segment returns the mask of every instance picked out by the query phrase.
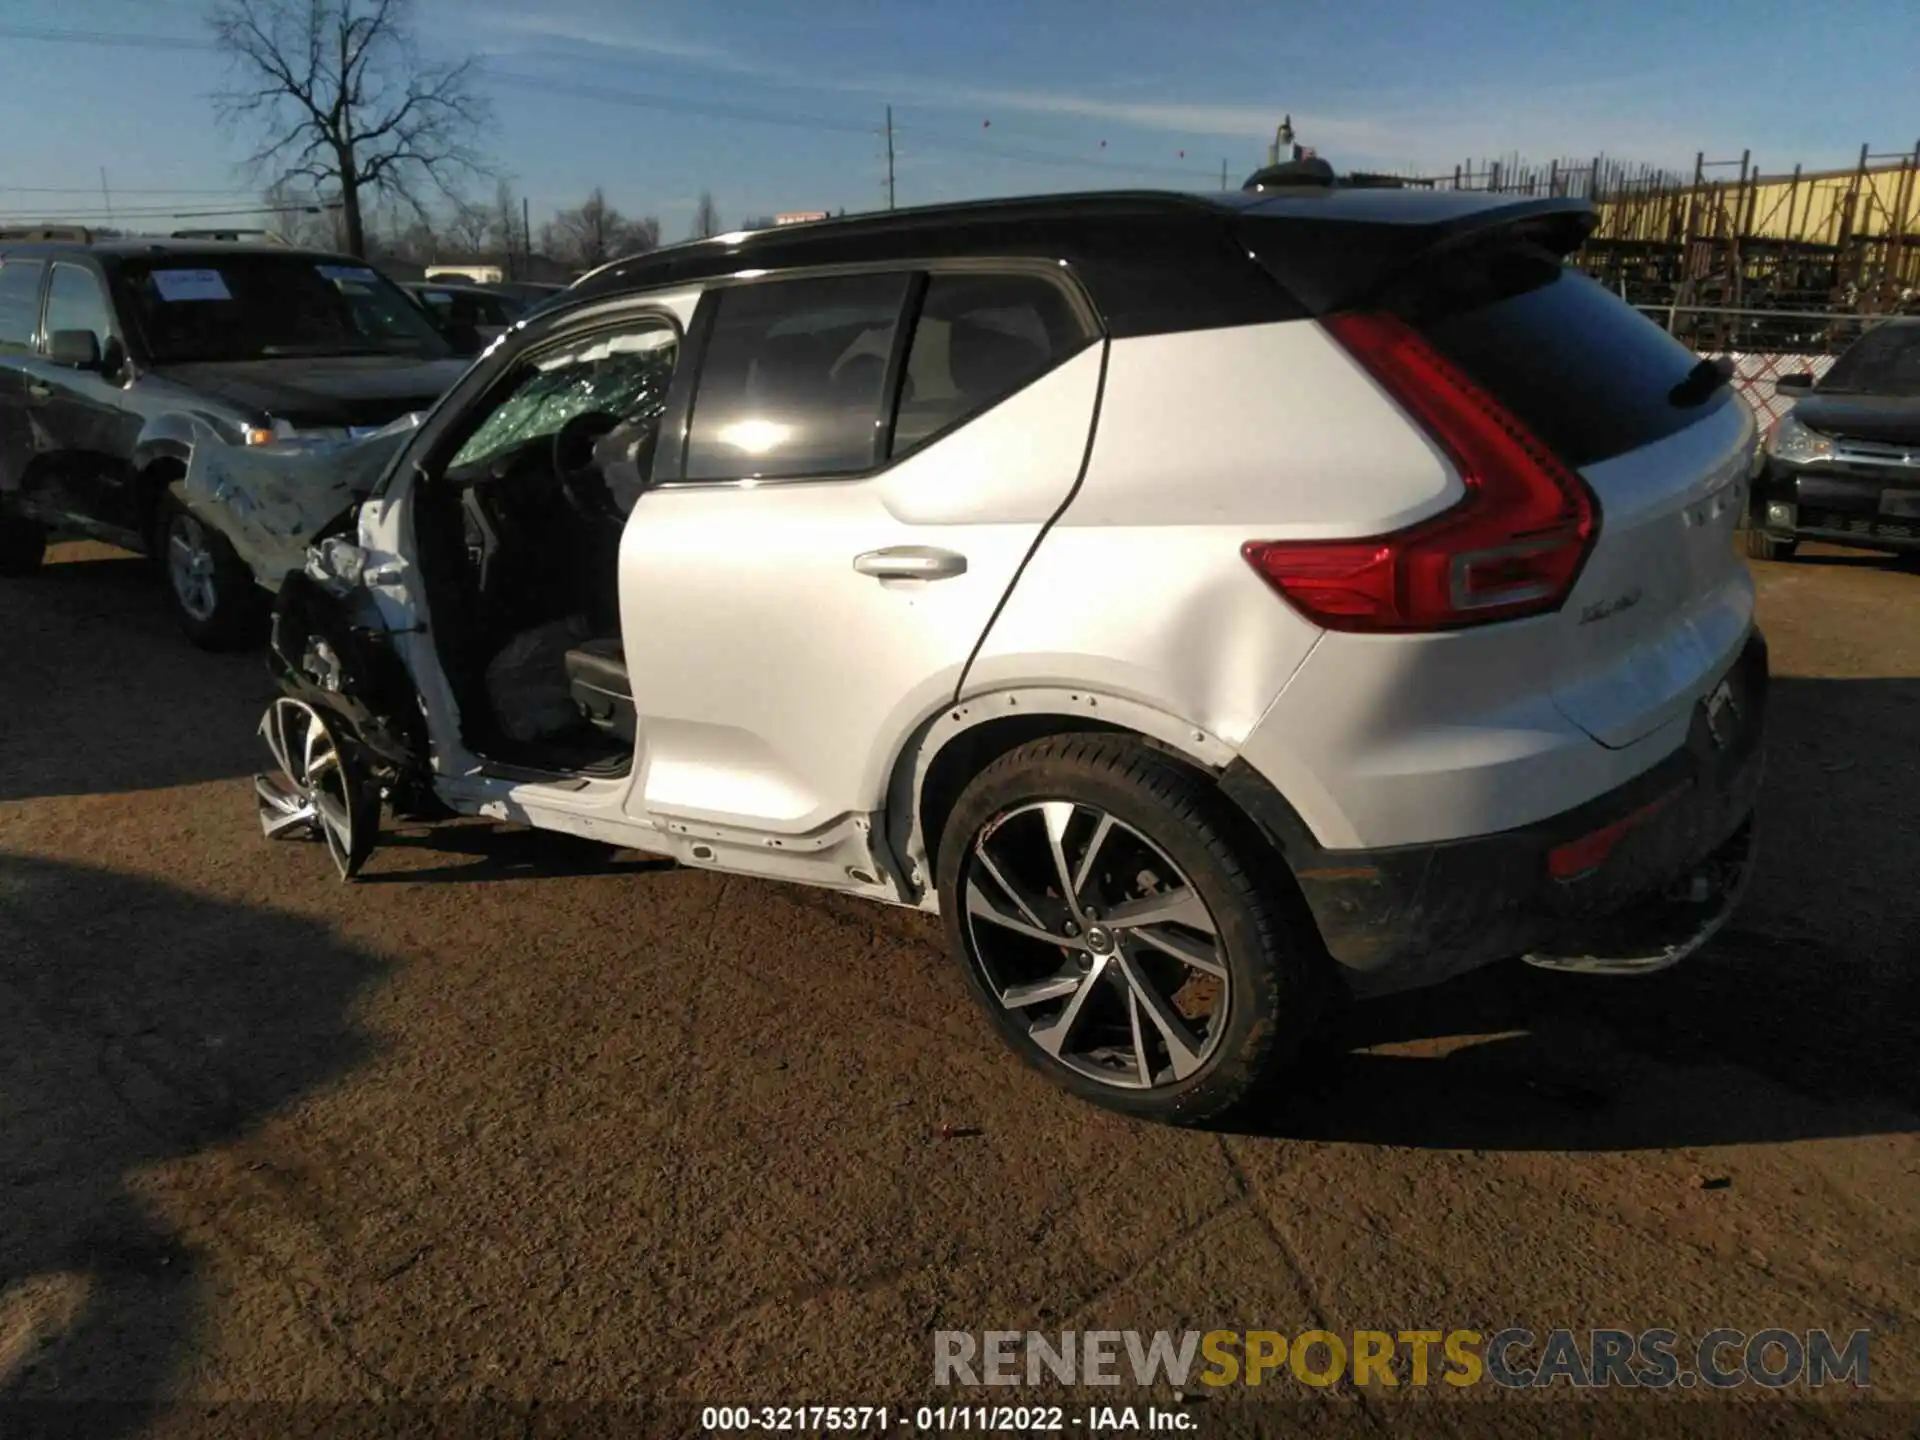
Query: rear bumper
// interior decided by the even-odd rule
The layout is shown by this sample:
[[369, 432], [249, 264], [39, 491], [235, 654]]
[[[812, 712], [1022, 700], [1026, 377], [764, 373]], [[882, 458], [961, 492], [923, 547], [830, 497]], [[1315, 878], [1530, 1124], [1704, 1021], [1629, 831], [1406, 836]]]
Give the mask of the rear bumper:
[[[1237, 760], [1222, 776], [1222, 789], [1255, 820], [1286, 857], [1329, 950], [1355, 993], [1374, 994], [1426, 985], [1483, 964], [1526, 954], [1593, 956], [1601, 935], [1627, 917], [1664, 912], [1675, 886], [1743, 860], [1762, 769], [1768, 666], [1765, 641], [1755, 630], [1726, 676], [1726, 703], [1710, 718], [1706, 702], [1696, 705], [1686, 741], [1679, 749], [1627, 784], [1574, 809], [1521, 828], [1464, 840], [1371, 850], [1323, 850], [1277, 790], [1246, 762]], [[1669, 947], [1675, 957], [1687, 948], [1684, 937]], [[1710, 911], [1701, 924], [1725, 920]]]
[[1763, 476], [1755, 485], [1751, 521], [1755, 528], [1779, 539], [1814, 540], [1892, 550], [1920, 550], [1920, 507], [1907, 498], [1891, 501], [1898, 511], [1889, 509], [1888, 492], [1920, 496], [1920, 469], [1902, 466], [1875, 467], [1857, 464], [1793, 466], [1770, 460]]

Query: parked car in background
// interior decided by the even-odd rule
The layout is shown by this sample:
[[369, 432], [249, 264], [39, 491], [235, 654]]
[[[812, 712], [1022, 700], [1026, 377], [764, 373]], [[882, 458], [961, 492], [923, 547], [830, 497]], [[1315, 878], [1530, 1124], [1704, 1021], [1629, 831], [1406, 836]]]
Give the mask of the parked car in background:
[[[1582, 200], [1343, 188], [1330, 183], [1214, 197], [1111, 193], [937, 207], [732, 236], [614, 262], [495, 346], [400, 448], [376, 500], [322, 536], [280, 591], [272, 649], [283, 692], [261, 725], [279, 767], [257, 783], [266, 834], [320, 838], [348, 877], [376, 845], [383, 799], [498, 817], [672, 856], [688, 865], [804, 883], [935, 912], [989, 1022], [1019, 1055], [1078, 1094], [1142, 1116], [1201, 1122], [1242, 1100], [1313, 1035], [1331, 995], [1409, 989], [1508, 956], [1571, 971], [1633, 974], [1678, 962], [1723, 924], [1745, 884], [1768, 672], [1750, 577], [1731, 544], [1758, 443], [1751, 409], [1662, 330], [1562, 262], [1594, 220]], [[769, 954], [800, 975], [807, 955]]]
[[508, 328], [526, 307], [523, 301], [487, 286], [454, 282], [424, 281], [407, 284], [404, 288], [420, 303], [457, 355], [475, 356]]
[[1867, 331], [1844, 352], [1817, 383], [1809, 373], [1782, 375], [1777, 388], [1801, 395], [1767, 439], [1765, 470], [1756, 484], [1746, 540], [1748, 553], [1758, 558], [1790, 559], [1802, 540], [1823, 540], [1894, 553], [1920, 553], [1920, 318], [1888, 320]]
[[263, 446], [300, 435], [343, 435], [377, 428], [430, 405], [465, 369], [417, 305], [374, 269], [351, 257], [272, 244], [70, 239], [57, 243], [0, 243], [0, 575], [23, 576], [38, 567], [50, 532], [84, 533], [161, 559], [167, 600], [187, 638], [206, 648], [245, 644], [261, 635], [267, 608], [251, 574], [218, 530], [185, 505], [181, 492], [196, 435], [238, 446]]

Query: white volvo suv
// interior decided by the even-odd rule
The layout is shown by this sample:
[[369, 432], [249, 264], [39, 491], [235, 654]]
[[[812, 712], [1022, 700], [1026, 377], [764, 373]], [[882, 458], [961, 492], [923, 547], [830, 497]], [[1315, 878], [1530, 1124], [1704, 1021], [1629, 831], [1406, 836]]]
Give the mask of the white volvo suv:
[[322, 838], [349, 877], [374, 847], [382, 808], [491, 816], [674, 857], [686, 865], [784, 879], [937, 912], [979, 1003], [1018, 1054], [1079, 1094], [1133, 1114], [1198, 1123], [1236, 1104], [1300, 1048], [1332, 998], [1423, 985], [1495, 959], [1621, 973], [1672, 964], [1724, 922], [1746, 878], [1768, 665], [1732, 540], [1757, 454], [1755, 421], [1715, 371], [1563, 262], [1592, 223], [1585, 203], [1256, 180], [1236, 195], [1094, 194], [937, 207], [728, 236], [615, 262], [497, 342], [402, 445], [373, 494], [316, 542], [279, 593], [273, 651], [284, 694], [262, 723], [279, 768], [257, 784], [266, 832]]

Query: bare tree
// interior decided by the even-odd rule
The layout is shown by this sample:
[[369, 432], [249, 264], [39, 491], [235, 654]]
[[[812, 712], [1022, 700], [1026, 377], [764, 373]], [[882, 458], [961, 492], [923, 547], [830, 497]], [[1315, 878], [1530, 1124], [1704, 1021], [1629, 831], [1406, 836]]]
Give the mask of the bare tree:
[[720, 233], [722, 229], [719, 213], [711, 193], [703, 190], [696, 205], [691, 231], [691, 239], [704, 239]]
[[542, 231], [543, 246], [578, 268], [592, 269], [609, 261], [656, 247], [659, 239], [659, 221], [652, 216], [630, 221], [606, 200], [603, 190], [597, 187], [578, 208], [557, 212], [551, 225]]
[[339, 195], [345, 249], [365, 255], [368, 197], [395, 199], [422, 215], [429, 190], [449, 195], [456, 180], [484, 172], [476, 141], [490, 124], [490, 110], [476, 89], [473, 57], [448, 64], [428, 62], [419, 54], [411, 23], [414, 0], [217, 0], [207, 19], [217, 47], [227, 56], [236, 85], [214, 97], [218, 113], [225, 122], [257, 130], [263, 138], [247, 163], [256, 174]]
[[465, 258], [476, 259], [486, 250], [495, 219], [489, 209], [459, 201], [453, 207], [444, 225], [444, 231]]

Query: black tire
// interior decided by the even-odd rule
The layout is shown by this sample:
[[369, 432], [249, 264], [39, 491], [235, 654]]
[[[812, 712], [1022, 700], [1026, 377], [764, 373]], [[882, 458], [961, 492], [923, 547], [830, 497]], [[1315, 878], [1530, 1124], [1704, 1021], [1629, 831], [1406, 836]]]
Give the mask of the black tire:
[[1750, 558], [1772, 561], [1787, 561], [1792, 559], [1797, 549], [1798, 541], [1791, 538], [1776, 537], [1756, 528], [1750, 528], [1743, 532], [1744, 552]]
[[[1245, 1100], [1300, 1053], [1336, 992], [1329, 957], [1281, 858], [1253, 826], [1206, 778], [1143, 741], [1112, 734], [1072, 734], [1035, 741], [996, 759], [967, 785], [944, 826], [937, 865], [937, 883], [947, 936], [976, 1000], [1005, 1040], [1024, 1060], [1078, 1096], [1122, 1113], [1168, 1123], [1196, 1125], [1217, 1119]], [[1112, 818], [1125, 846], [1143, 842], [1171, 862], [1201, 901], [1212, 929], [1211, 958], [1222, 960], [1227, 981], [1224, 1020], [1207, 1016], [1205, 1057], [1191, 1073], [1175, 1080], [1170, 1047], [1159, 1052], [1169, 1063], [1163, 1071], [1150, 1062], [1143, 1023], [1132, 1039], [1139, 1074], [1153, 1081], [1134, 1089], [1087, 1074], [1044, 1050], [1032, 1036], [1050, 1017], [1005, 1004], [973, 937], [1003, 933], [968, 914], [967, 889], [988, 873], [974, 847], [1025, 820], [1027, 806], [1061, 799]], [[1100, 1003], [1131, 1009], [1136, 1024], [1147, 1011], [1130, 997], [1121, 964], [1101, 969], [1114, 980]], [[1111, 949], [1165, 966], [1161, 953], [1121, 929]], [[1070, 983], [1066, 965], [1087, 971], [1093, 957], [1060, 949], [1062, 974], [1042, 983]], [[1062, 862], [1078, 875], [1110, 888], [1115, 879], [1076, 858]], [[1042, 967], [1053, 964], [1051, 948], [1026, 935], [1016, 939]], [[1096, 924], [1073, 944], [1092, 948]], [[1103, 897], [1104, 914], [1117, 917], [1120, 909]], [[1079, 843], [1078, 856], [1095, 847], [1090, 838]], [[1115, 1034], [1118, 1022], [1107, 1020], [1103, 1034]]]
[[[180, 496], [177, 482], [159, 496], [154, 525], [153, 549], [170, 611], [189, 642], [204, 650], [223, 651], [253, 648], [265, 641], [271, 613], [266, 592], [260, 589], [251, 572], [224, 537], [189, 511]], [[189, 599], [177, 574], [172, 551], [175, 538], [190, 535], [212, 564], [205, 576], [206, 590]]]
[[27, 576], [40, 568], [47, 548], [47, 534], [45, 528], [37, 522], [20, 517], [0, 514], [0, 578], [17, 578]]

